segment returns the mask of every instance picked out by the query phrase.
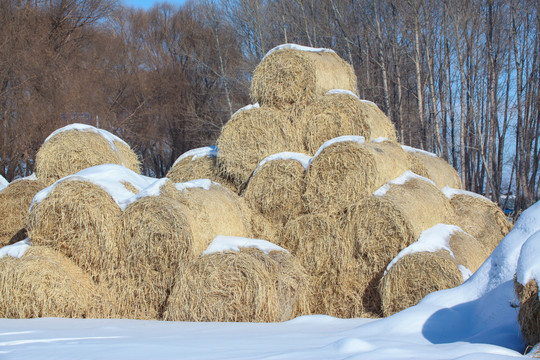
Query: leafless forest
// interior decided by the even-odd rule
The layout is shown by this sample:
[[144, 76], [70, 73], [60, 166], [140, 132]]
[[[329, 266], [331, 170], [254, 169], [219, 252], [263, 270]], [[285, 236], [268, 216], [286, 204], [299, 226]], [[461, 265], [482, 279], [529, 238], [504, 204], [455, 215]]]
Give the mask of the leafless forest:
[[510, 191], [517, 195], [517, 209], [523, 209], [539, 199], [540, 107], [540, 3], [536, 0], [380, 0], [203, 0], [190, 2], [179, 8], [164, 3], [148, 11], [128, 9], [108, 0], [0, 0], [0, 170], [8, 180], [31, 173], [37, 149], [50, 132], [71, 122], [85, 122], [112, 131], [128, 142], [142, 157], [147, 174], [162, 177], [178, 156], [188, 149], [213, 144], [222, 126], [235, 110], [251, 102], [248, 95], [251, 73], [267, 51], [283, 42], [331, 48], [355, 67], [361, 97], [376, 102], [395, 124], [402, 143], [439, 154], [457, 168], [467, 189], [490, 196], [493, 200]]

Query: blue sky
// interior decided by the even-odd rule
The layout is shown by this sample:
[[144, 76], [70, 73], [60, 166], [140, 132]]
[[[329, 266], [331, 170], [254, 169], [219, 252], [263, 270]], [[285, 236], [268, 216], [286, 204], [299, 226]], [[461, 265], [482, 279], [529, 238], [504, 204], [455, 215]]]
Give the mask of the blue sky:
[[153, 5], [157, 3], [166, 2], [170, 3], [174, 5], [180, 5], [184, 4], [187, 0], [162, 0], [164, 1], [156, 0], [121, 0], [121, 1], [124, 6], [140, 8], [145, 10], [150, 9]]

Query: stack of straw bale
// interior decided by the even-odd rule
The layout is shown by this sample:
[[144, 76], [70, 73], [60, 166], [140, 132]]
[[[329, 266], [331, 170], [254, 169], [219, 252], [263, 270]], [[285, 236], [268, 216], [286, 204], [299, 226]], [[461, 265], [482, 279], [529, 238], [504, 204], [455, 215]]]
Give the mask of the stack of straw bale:
[[41, 146], [36, 156], [36, 177], [44, 181], [49, 185], [68, 175], [74, 174], [84, 169], [101, 164], [120, 164], [140, 174], [140, 163], [137, 155], [123, 140], [108, 132], [89, 125], [73, 124], [57, 130], [50, 135]]
[[25, 179], [15, 180], [2, 190], [0, 190], [0, 217], [3, 221], [0, 221], [0, 246], [11, 244], [26, 238], [26, 230], [25, 226], [27, 213], [34, 197], [38, 192], [45, 188], [45, 182], [32, 178], [23, 178]]

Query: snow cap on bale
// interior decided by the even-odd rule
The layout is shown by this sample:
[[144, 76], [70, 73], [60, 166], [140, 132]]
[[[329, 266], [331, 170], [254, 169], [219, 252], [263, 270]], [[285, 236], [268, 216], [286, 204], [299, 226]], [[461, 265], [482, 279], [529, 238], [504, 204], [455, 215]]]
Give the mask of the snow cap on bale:
[[309, 275], [310, 286], [309, 299], [309, 308], [310, 314], [323, 314], [343, 318], [364, 317], [368, 314], [363, 313], [363, 303], [362, 294], [359, 290], [361, 286], [360, 277], [356, 261], [353, 255], [353, 244], [343, 234], [335, 219], [329, 217], [323, 214], [304, 214], [288, 223], [285, 228], [279, 245], [289, 250], [297, 258], [304, 267]]
[[181, 321], [262, 322], [273, 322], [286, 321], [304, 312], [303, 308], [306, 304], [306, 273], [298, 261], [285, 250], [267, 241], [223, 236], [218, 236], [203, 255], [183, 267], [178, 275], [175, 287], [170, 297], [164, 316], [164, 320]]
[[227, 187], [234, 192], [238, 193], [238, 189], [232, 183], [221, 176], [219, 170], [217, 163], [217, 158], [218, 150], [217, 146], [207, 146], [190, 150], [178, 157], [166, 176], [168, 178], [177, 183], [200, 179], [208, 179], [221, 184]]
[[[36, 194], [30, 209], [27, 226], [29, 234], [35, 244], [49, 247], [58, 251], [74, 260], [76, 264], [92, 275], [96, 281], [107, 277], [107, 273], [116, 267], [118, 261], [117, 228], [122, 211], [143, 192], [142, 190], [157, 182], [161, 184], [169, 180], [158, 180], [142, 176], [122, 166], [109, 164], [93, 167], [63, 178]], [[161, 186], [154, 186], [152, 191], [158, 192]], [[140, 192], [135, 194], [136, 189]]]
[[72, 124], [55, 131], [46, 139], [36, 155], [36, 176], [50, 184], [66, 176], [71, 175], [90, 167], [103, 164], [116, 164], [124, 166], [140, 174], [140, 163], [138, 157], [124, 141], [107, 131], [83, 124]]
[[258, 164], [267, 157], [274, 154], [287, 151], [300, 152], [303, 148], [300, 143], [300, 132], [294, 129], [287, 113], [273, 108], [263, 107], [256, 107], [238, 112], [225, 124], [217, 141], [218, 150], [217, 161], [221, 175], [233, 183], [241, 191]]
[[[421, 299], [429, 293], [435, 291], [454, 287], [466, 280], [481, 265], [488, 255], [487, 250], [476, 240], [455, 225], [438, 224], [422, 232], [417, 241], [401, 251], [388, 265], [379, 285], [379, 292], [381, 297], [383, 314], [387, 316], [416, 304]], [[457, 274], [461, 274], [461, 281], [459, 281]]]
[[435, 154], [422, 150], [403, 145], [403, 148], [411, 159], [411, 164], [414, 164], [412, 171], [431, 180], [441, 189], [447, 186], [458, 189], [462, 188], [461, 180], [456, 170], [446, 161]]
[[7, 187], [9, 184], [9, 183], [1, 174], [0, 176], [0, 191]]
[[26, 220], [30, 206], [35, 195], [47, 186], [43, 181], [37, 180], [33, 177], [28, 177], [22, 179], [16, 180], [9, 184], [7, 187], [0, 191], [0, 220], [0, 246], [22, 240], [26, 237]]
[[407, 160], [406, 155], [399, 145], [388, 141], [378, 142], [365, 142], [362, 137], [354, 136], [343, 136], [328, 141], [321, 146], [311, 161], [306, 176], [306, 190], [304, 196], [307, 208], [313, 213], [325, 213], [335, 215], [342, 214], [348, 207], [358, 203], [362, 199], [368, 196], [380, 186], [398, 176], [407, 170]]
[[355, 253], [361, 266], [363, 276], [367, 278], [365, 291], [366, 305], [371, 312], [379, 313], [380, 298], [377, 289], [378, 283], [388, 263], [403, 249], [417, 240], [422, 232], [439, 223], [447, 223], [452, 214], [452, 210], [448, 198], [429, 180], [408, 171], [399, 177], [381, 187], [370, 196], [362, 200], [348, 209], [346, 230], [345, 235], [350, 237], [355, 244]]
[[266, 158], [258, 165], [250, 179], [245, 190], [242, 195], [245, 200], [253, 211], [257, 211], [270, 221], [279, 227], [283, 226], [291, 219], [295, 218], [305, 211], [305, 207], [302, 196], [305, 190], [305, 173], [311, 158], [304, 154], [287, 152], [272, 155]]
[[0, 318], [11, 318], [18, 319], [42, 317], [83, 318], [92, 317], [108, 317], [106, 292], [95, 284], [90, 276], [63, 255], [46, 247], [28, 245], [28, 239], [0, 249], [0, 312]]
[[493, 251], [500, 241], [511, 229], [511, 225], [501, 209], [497, 205], [497, 204], [482, 196], [472, 192], [446, 187], [441, 191], [449, 198], [456, 215], [454, 222], [466, 232], [475, 238], [487, 248], [489, 252]]
[[313, 48], [291, 44], [283, 44], [269, 51], [254, 71], [250, 92], [252, 100], [259, 103], [263, 106], [270, 106], [280, 108], [286, 108], [294, 104], [307, 105], [317, 96], [321, 96], [332, 89], [345, 89], [357, 94], [357, 79], [352, 66], [340, 58], [333, 50], [320, 48]]
[[539, 294], [540, 272], [540, 266], [538, 260], [540, 253], [540, 231], [530, 236], [522, 246], [519, 257], [514, 282], [514, 286], [519, 302], [519, 308], [518, 319], [523, 337], [527, 345], [531, 346], [540, 343], [540, 301]]

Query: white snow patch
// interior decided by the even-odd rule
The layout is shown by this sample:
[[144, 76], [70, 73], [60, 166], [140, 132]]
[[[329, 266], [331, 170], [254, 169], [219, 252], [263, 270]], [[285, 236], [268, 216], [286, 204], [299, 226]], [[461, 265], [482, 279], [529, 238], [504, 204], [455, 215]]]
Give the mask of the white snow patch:
[[[165, 181], [171, 181], [167, 179], [156, 179], [140, 175], [131, 170], [119, 165], [113, 164], [104, 164], [85, 169], [73, 175], [67, 176], [57, 181], [50, 186], [37, 193], [34, 198], [31, 207], [35, 204], [37, 204], [44, 200], [54, 189], [59, 184], [66, 181], [87, 181], [99, 186], [108, 193], [123, 211], [131, 203], [139, 198], [126, 188], [123, 183], [129, 183], [135, 187], [138, 193], [146, 188], [152, 186], [157, 180], [160, 185]], [[147, 192], [155, 194], [156, 189], [154, 188]]]
[[403, 150], [407, 152], [414, 153], [421, 153], [430, 156], [435, 157], [439, 157], [435, 154], [434, 153], [419, 149], [404, 145], [402, 145]]
[[176, 183], [175, 186], [177, 190], [182, 191], [187, 189], [196, 188], [201, 188], [206, 190], [210, 190], [211, 185], [218, 186], [222, 186], [218, 183], [214, 182], [209, 179], [198, 179], [182, 183]]
[[450, 199], [454, 196], [459, 195], [464, 195], [473, 197], [489, 201], [492, 201], [487, 198], [479, 194], [465, 190], [452, 188], [448, 186], [445, 186], [441, 191], [443, 192], [446, 197]]
[[254, 104], [250, 104], [243, 107], [237, 110], [231, 117], [231, 118], [235, 116], [239, 113], [243, 111], [247, 111], [260, 108], [260, 106], [258, 102]]
[[407, 255], [419, 252], [436, 252], [440, 250], [445, 250], [449, 252], [452, 257], [455, 257], [450, 247], [449, 242], [452, 235], [456, 232], [464, 232], [460, 227], [454, 225], [438, 224], [420, 233], [419, 239], [415, 242], [399, 252], [397, 256], [391, 261], [386, 270], [387, 271], [398, 261], [403, 257]]
[[318, 156], [325, 148], [339, 142], [356, 142], [360, 144], [365, 144], [365, 138], [362, 136], [347, 135], [343, 136], [340, 136], [329, 140], [322, 144], [310, 161], [310, 163], [312, 162], [314, 158]]
[[335, 51], [331, 49], [325, 48], [316, 48], [294, 44], [284, 44], [277, 46], [266, 53], [262, 60], [263, 60], [267, 57], [274, 52], [282, 50], [290, 49], [294, 50], [310, 52], [319, 52], [317, 53], [328, 52], [335, 53]]
[[172, 167], [176, 165], [182, 160], [188, 157], [192, 157], [191, 160], [192, 161], [200, 157], [217, 157], [218, 152], [218, 148], [214, 145], [215, 146], [210, 146], [198, 148], [193, 149], [186, 152], [177, 158]]
[[35, 173], [32, 173], [31, 175], [24, 177], [15, 179], [11, 182], [14, 183], [20, 181], [26, 180], [27, 181], [33, 181], [37, 180], [37, 177]]
[[109, 143], [112, 149], [116, 151], [116, 147], [114, 143], [116, 141], [124, 144], [129, 147], [129, 145], [121, 139], [115, 135], [105, 130], [96, 128], [90, 125], [77, 123], [73, 123], [62, 128], [58, 129], [52, 133], [45, 139], [44, 143], [45, 143], [58, 134], [67, 131], [71, 131], [92, 132], [98, 134], [105, 138]]
[[458, 265], [458, 270], [459, 270], [462, 276], [463, 280], [464, 281], [468, 280], [472, 275], [472, 271], [468, 268], [461, 264]]
[[333, 90], [329, 90], [325, 95], [349, 95], [354, 97], [360, 100], [357, 95], [352, 92], [353, 91], [342, 89], [331, 89]]
[[380, 137], [370, 140], [374, 143], [381, 143], [389, 141], [389, 139], [385, 137]]
[[1, 174], [0, 177], [0, 190], [2, 190], [8, 186], [9, 184], [9, 183]]
[[240, 251], [240, 248], [256, 248], [267, 254], [273, 251], [282, 251], [288, 253], [288, 251], [281, 247], [270, 242], [265, 240], [245, 238], [241, 237], [227, 236], [220, 235], [215, 237], [213, 241], [203, 253], [203, 255], [206, 255], [214, 253], [229, 251]]
[[262, 166], [271, 161], [278, 160], [292, 160], [297, 161], [303, 166], [306, 171], [308, 167], [311, 159], [311, 157], [305, 154], [293, 152], [283, 152], [271, 155], [261, 161], [258, 165], [254, 171], [254, 175]]
[[434, 182], [426, 178], [416, 174], [410, 171], [407, 171], [398, 177], [388, 182], [382, 186], [373, 193], [374, 196], [384, 196], [389, 189], [390, 191], [391, 185], [403, 185], [412, 179], [420, 179], [428, 182], [435, 186], [436, 186]]
[[517, 266], [516, 275], [516, 280], [521, 284], [525, 286], [529, 281], [534, 280], [540, 285], [540, 263], [538, 260], [540, 256], [540, 230], [528, 238], [521, 249]]
[[15, 243], [11, 245], [5, 246], [0, 248], [0, 259], [4, 257], [4, 256], [8, 256], [16, 258], [21, 258], [29, 247], [30, 247], [30, 240], [31, 239], [27, 238], [23, 240]]

